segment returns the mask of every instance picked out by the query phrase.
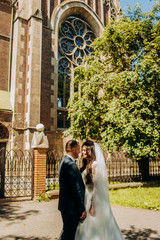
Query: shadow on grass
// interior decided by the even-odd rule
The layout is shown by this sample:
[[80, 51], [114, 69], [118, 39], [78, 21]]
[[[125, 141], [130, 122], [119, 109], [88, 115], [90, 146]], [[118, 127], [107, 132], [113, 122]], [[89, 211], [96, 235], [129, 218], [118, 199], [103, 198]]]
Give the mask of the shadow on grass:
[[25, 220], [28, 216], [35, 215], [39, 213], [40, 212], [36, 210], [32, 210], [20, 212], [18, 211], [21, 209], [20, 205], [19, 207], [17, 202], [17, 205], [12, 205], [9, 203], [2, 203], [4, 204], [0, 204], [0, 222], [4, 220], [12, 221], [17, 220]]
[[[28, 237], [19, 236], [10, 235], [0, 238], [0, 240], [51, 240], [51, 238], [45, 237], [36, 237], [32, 236]], [[56, 240], [56, 239], [57, 238], [53, 239]]]
[[132, 227], [128, 230], [121, 230], [123, 235], [125, 238], [125, 240], [144, 240], [149, 239], [160, 240], [160, 235], [159, 237], [157, 231], [150, 229], [139, 229], [133, 226], [130, 226]]

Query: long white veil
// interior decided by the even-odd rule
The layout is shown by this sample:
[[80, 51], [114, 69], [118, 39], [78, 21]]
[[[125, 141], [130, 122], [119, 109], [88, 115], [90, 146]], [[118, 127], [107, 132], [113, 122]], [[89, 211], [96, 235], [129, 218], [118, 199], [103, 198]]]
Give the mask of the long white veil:
[[86, 220], [84, 220], [84, 222], [78, 226], [75, 238], [75, 240], [124, 240], [124, 239], [120, 230], [113, 215], [110, 204], [109, 197], [108, 183], [107, 172], [105, 161], [102, 150], [101, 150], [100, 146], [96, 143], [94, 143], [95, 149], [96, 159], [97, 160], [93, 162], [92, 168], [93, 172], [93, 181], [94, 183], [93, 198], [92, 202], [95, 210], [95, 215], [91, 216], [89, 212], [88, 212]]
[[109, 197], [108, 180], [107, 175], [107, 171], [104, 156], [102, 151], [100, 147], [97, 143], [94, 143], [95, 147], [96, 161], [95, 160], [94, 192], [94, 197], [95, 211], [96, 211], [95, 215], [92, 219], [90, 227], [90, 236], [92, 236], [91, 240], [120, 240], [124, 239], [120, 230], [113, 215], [110, 204]]
[[100, 147], [97, 143], [94, 143], [95, 148], [96, 162], [95, 161], [96, 167], [96, 172], [98, 179], [102, 181], [102, 180], [106, 182], [104, 183], [107, 183], [108, 185], [107, 172], [104, 156], [103, 153]]

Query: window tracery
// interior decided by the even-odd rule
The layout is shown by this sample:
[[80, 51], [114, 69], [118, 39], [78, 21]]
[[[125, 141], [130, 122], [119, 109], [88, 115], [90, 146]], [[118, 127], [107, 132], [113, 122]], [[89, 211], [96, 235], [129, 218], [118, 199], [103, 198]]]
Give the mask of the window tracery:
[[103, 0], [103, 3], [104, 5], [107, 9], [108, 11], [110, 8], [111, 15], [111, 19], [114, 20], [115, 20], [115, 19], [117, 15], [116, 9], [114, 4], [113, 0]]
[[116, 16], [117, 16], [116, 9], [113, 3], [113, 1], [111, 1], [111, 7], [110, 5], [111, 9], [111, 19], [114, 20], [115, 20]]
[[107, 7], [111, 6], [110, 5], [110, 0], [103, 0], [103, 4]]
[[59, 43], [58, 56], [59, 60], [58, 69], [58, 108], [65, 108], [58, 111], [58, 128], [64, 128], [68, 127], [68, 124], [66, 114], [66, 107], [70, 96], [70, 92], [71, 92], [70, 88], [71, 82], [73, 85], [73, 68], [81, 64], [84, 57], [92, 53], [92, 49], [90, 47], [91, 42], [95, 39], [95, 35], [88, 23], [79, 15], [70, 16], [65, 19], [61, 24], [59, 30]]

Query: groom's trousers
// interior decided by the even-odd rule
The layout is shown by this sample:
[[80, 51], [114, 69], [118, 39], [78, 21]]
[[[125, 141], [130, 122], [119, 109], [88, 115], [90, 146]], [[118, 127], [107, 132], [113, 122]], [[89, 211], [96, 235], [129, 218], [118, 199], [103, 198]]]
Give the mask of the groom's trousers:
[[76, 231], [79, 221], [79, 217], [76, 215], [69, 215], [61, 213], [63, 221], [63, 228], [61, 234], [59, 238], [59, 240], [73, 240], [75, 239], [75, 235]]

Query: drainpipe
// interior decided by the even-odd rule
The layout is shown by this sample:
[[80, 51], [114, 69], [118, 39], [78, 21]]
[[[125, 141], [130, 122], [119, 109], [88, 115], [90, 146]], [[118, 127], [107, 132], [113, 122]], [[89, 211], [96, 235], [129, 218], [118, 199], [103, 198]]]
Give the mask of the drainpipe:
[[12, 42], [13, 28], [13, 22], [14, 8], [14, 0], [12, 0], [11, 7], [11, 22], [10, 37], [10, 42], [9, 57], [9, 61], [8, 76], [8, 92], [10, 92], [11, 77], [11, 64], [12, 58], [11, 60], [12, 56]]

